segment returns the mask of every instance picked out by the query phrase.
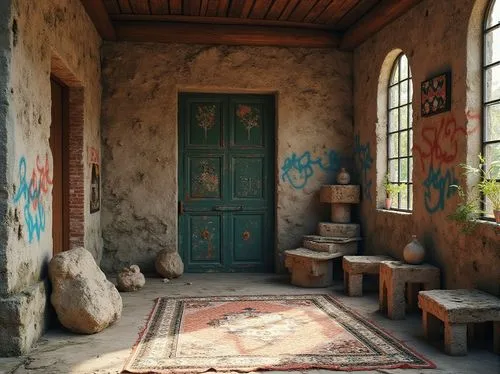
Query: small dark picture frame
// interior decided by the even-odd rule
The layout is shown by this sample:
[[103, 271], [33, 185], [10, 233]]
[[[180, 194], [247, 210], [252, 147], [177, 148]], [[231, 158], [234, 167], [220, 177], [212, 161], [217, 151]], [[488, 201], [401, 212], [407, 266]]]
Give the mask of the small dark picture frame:
[[431, 116], [438, 113], [449, 111], [451, 108], [451, 72], [448, 71], [425, 81], [421, 82], [421, 113], [422, 117]]

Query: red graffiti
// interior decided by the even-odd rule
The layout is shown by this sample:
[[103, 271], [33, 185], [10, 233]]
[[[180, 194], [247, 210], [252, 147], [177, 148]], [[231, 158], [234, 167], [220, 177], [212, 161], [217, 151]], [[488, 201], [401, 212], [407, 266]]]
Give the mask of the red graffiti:
[[49, 186], [53, 184], [53, 182], [49, 175], [50, 173], [48, 156], [46, 153], [45, 164], [41, 164], [39, 155], [36, 159], [36, 169], [34, 168], [32, 172], [29, 189], [30, 196], [36, 197], [32, 201], [32, 206], [34, 210], [38, 210], [38, 204], [40, 200], [42, 195], [48, 193]]
[[457, 156], [458, 149], [457, 140], [458, 134], [466, 135], [467, 131], [465, 127], [458, 127], [455, 118], [452, 116], [442, 118], [439, 126], [432, 125], [423, 127], [421, 131], [422, 143], [422, 147], [419, 145], [414, 145], [413, 150], [420, 155], [421, 167], [424, 172], [425, 168], [424, 164], [426, 160], [430, 160], [430, 165], [437, 165], [437, 162], [444, 164], [449, 164], [454, 162]]

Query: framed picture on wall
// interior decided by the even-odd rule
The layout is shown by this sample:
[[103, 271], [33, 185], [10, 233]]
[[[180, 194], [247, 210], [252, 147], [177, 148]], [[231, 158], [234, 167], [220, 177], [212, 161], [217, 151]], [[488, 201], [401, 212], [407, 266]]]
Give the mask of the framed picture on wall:
[[421, 115], [424, 117], [451, 110], [451, 72], [446, 72], [444, 73], [422, 82], [421, 85]]

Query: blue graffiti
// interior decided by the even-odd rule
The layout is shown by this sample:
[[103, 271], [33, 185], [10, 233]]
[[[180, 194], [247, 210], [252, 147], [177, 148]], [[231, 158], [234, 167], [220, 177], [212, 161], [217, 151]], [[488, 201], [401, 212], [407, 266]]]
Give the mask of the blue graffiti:
[[424, 198], [426, 210], [431, 214], [444, 209], [446, 200], [452, 197], [456, 190], [452, 188], [448, 188], [452, 185], [458, 185], [458, 181], [455, 177], [455, 172], [453, 168], [448, 169], [444, 174], [440, 167], [435, 169], [431, 164], [427, 178], [423, 181], [424, 191]]
[[309, 151], [304, 152], [301, 156], [298, 156], [294, 153], [286, 159], [281, 167], [282, 174], [281, 177], [284, 182], [288, 181], [295, 189], [302, 189], [307, 185], [308, 181], [315, 173], [315, 167], [324, 172], [336, 172], [340, 169], [341, 157], [336, 151], [332, 150], [324, 153], [323, 157], [312, 158], [311, 152]]
[[27, 179], [27, 164], [24, 155], [19, 162], [19, 187], [13, 199], [14, 203], [18, 203], [24, 198], [24, 203], [23, 210], [25, 222], [28, 230], [28, 239], [31, 244], [35, 235], [38, 242], [40, 239], [41, 233], [45, 231], [45, 226], [46, 222], [43, 198], [48, 192], [48, 186], [53, 183], [49, 176], [48, 155], [46, 158], [45, 165], [41, 165], [38, 156], [36, 160], [36, 168], [33, 169], [29, 183]]
[[360, 134], [355, 135], [354, 153], [354, 157], [358, 166], [361, 170], [363, 198], [370, 200], [372, 199], [371, 195], [372, 179], [368, 176], [373, 163], [373, 159], [371, 155], [370, 147], [370, 143], [362, 144], [360, 142]]

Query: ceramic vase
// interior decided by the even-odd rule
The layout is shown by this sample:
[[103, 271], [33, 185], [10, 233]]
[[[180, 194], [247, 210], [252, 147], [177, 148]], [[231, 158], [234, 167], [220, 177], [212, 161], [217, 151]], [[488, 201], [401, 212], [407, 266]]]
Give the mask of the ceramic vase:
[[339, 174], [338, 172], [336, 180], [338, 184], [345, 185], [349, 184], [350, 180], [350, 175], [346, 170], [345, 168], [341, 168]]
[[417, 239], [416, 235], [412, 235], [412, 241], [405, 246], [403, 252], [403, 257], [405, 262], [409, 264], [420, 264], [424, 261], [425, 255], [425, 250], [424, 248]]

